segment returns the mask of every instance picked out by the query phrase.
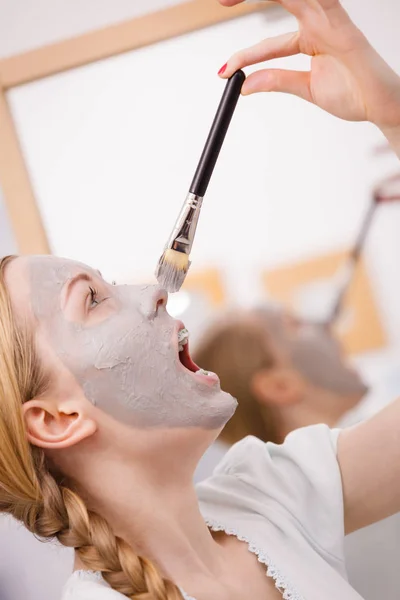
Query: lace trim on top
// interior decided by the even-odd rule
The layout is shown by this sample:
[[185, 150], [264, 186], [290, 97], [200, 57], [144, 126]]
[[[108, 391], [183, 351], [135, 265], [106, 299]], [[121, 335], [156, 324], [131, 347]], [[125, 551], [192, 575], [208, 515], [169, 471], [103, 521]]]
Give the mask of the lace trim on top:
[[90, 577], [94, 580], [100, 582], [105, 582], [101, 572], [99, 571], [88, 570], [82, 569], [78, 569], [80, 570], [73, 571], [72, 576], [74, 578], [83, 579], [83, 580], [89, 576]]
[[[238, 540], [246, 543], [249, 551], [256, 556], [259, 562], [267, 567], [266, 576], [272, 578], [278, 591], [282, 594], [283, 600], [306, 600], [295, 589], [286, 577], [280, 571], [267, 554], [259, 549], [255, 544], [251, 542], [249, 538], [240, 534], [235, 528], [229, 528], [214, 520], [205, 518], [205, 522], [211, 531], [218, 532], [223, 532], [227, 535], [236, 537]], [[101, 572], [80, 570], [73, 573], [79, 577], [89, 574], [96, 578], [99, 581], [104, 581]], [[183, 589], [179, 588], [183, 596], [184, 600], [197, 600], [186, 594]]]
[[[261, 550], [245, 536], [240, 534], [238, 531], [233, 528], [226, 527], [219, 522], [209, 519], [205, 519], [205, 521], [210, 530], [217, 532], [222, 531], [227, 535], [236, 537], [238, 540], [246, 543], [250, 552], [256, 556], [259, 562], [267, 567], [266, 575], [274, 580], [275, 586], [280, 593], [282, 594], [283, 600], [306, 600], [295, 589], [289, 581], [280, 571], [267, 554]], [[187, 598], [187, 600], [196, 600], [191, 598]]]

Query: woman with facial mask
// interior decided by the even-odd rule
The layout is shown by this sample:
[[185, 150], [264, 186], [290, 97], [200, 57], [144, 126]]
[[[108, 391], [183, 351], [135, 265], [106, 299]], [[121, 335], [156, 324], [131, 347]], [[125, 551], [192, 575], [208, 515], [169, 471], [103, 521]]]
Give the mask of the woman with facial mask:
[[53, 257], [34, 256], [4, 259], [0, 264], [0, 509], [22, 521], [31, 532], [43, 538], [55, 538], [76, 551], [75, 570], [65, 587], [64, 600], [116, 600], [125, 597], [140, 600], [277, 600], [282, 596], [291, 600], [355, 600], [361, 597], [348, 585], [343, 559], [343, 536], [400, 510], [400, 447], [399, 438], [400, 400], [371, 420], [343, 433], [320, 424], [294, 432], [280, 445], [268, 444], [250, 437], [232, 447], [211, 478], [193, 490], [192, 478], [197, 462], [235, 411], [237, 401], [221, 390], [216, 376], [199, 371], [191, 360], [184, 326], [167, 315], [165, 292], [156, 287], [114, 286], [104, 281], [98, 272], [80, 263]]
[[[43, 538], [55, 538], [76, 551], [75, 569], [65, 588], [63, 600], [182, 600], [277, 600], [282, 597], [292, 600], [355, 600], [360, 597], [347, 583], [343, 552], [343, 535], [400, 511], [400, 400], [370, 420], [342, 433], [319, 424], [290, 434], [282, 445], [267, 444], [250, 437], [230, 449], [212, 477], [194, 490], [192, 480], [196, 464], [233, 414], [237, 401], [221, 390], [216, 376], [198, 371], [191, 360], [183, 324], [173, 320], [166, 311], [166, 293], [154, 287], [110, 286], [96, 271], [81, 264], [51, 257], [18, 257], [0, 262], [0, 509], [22, 521], [30, 531]], [[246, 85], [259, 89], [280, 89], [301, 95], [345, 118], [368, 118], [379, 125], [398, 150], [400, 120], [400, 83], [353, 25], [335, 0], [284, 0], [284, 4], [298, 16], [302, 33], [272, 42], [229, 61], [226, 76], [238, 66], [304, 50], [316, 56], [312, 70], [322, 84], [310, 97], [306, 76], [293, 74], [275, 79], [248, 79]]]

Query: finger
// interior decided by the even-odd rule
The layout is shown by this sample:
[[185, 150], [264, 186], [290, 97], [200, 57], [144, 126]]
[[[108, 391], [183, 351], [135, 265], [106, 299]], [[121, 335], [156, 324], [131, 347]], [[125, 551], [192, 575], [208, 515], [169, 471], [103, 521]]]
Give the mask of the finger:
[[243, 85], [242, 92], [243, 95], [248, 95], [259, 92], [281, 92], [295, 95], [310, 102], [313, 102], [310, 86], [310, 72], [303, 72], [278, 69], [259, 70], [248, 77]]
[[229, 60], [225, 67], [220, 74], [224, 78], [229, 77], [237, 70], [245, 67], [276, 58], [291, 56], [300, 53], [299, 42], [299, 32], [290, 33], [267, 39], [253, 46], [235, 53]]

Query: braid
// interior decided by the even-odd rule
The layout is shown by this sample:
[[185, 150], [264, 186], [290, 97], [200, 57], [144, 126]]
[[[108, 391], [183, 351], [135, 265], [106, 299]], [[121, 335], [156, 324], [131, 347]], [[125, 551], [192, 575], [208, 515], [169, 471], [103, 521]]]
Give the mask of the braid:
[[0, 260], [0, 512], [6, 512], [22, 522], [32, 533], [41, 538], [57, 538], [63, 545], [74, 548], [85, 566], [90, 570], [100, 571], [111, 587], [132, 600], [182, 600], [182, 595], [173, 583], [163, 578], [153, 564], [147, 559], [137, 556], [125, 541], [115, 536], [107, 522], [97, 514], [88, 510], [83, 501], [76, 493], [56, 480], [46, 464], [44, 452], [28, 443], [21, 405], [37, 395], [46, 387], [47, 380], [35, 353], [33, 340], [29, 332], [23, 331], [16, 325], [4, 279], [4, 270], [13, 257]]
[[106, 520], [96, 513], [88, 510], [82, 499], [68, 487], [60, 486], [47, 469], [42, 468], [39, 477], [43, 501], [27, 512], [25, 523], [29, 530], [41, 538], [50, 538], [55, 537], [65, 546], [74, 548], [83, 564], [90, 570], [100, 571], [111, 587], [132, 600], [182, 600], [182, 596], [176, 585], [162, 577], [153, 563], [147, 559], [136, 555], [130, 546], [122, 539], [114, 535]]

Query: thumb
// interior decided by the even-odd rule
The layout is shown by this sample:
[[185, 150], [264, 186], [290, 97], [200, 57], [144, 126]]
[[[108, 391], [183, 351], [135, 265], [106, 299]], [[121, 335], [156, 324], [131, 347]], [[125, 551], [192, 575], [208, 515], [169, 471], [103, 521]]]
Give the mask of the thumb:
[[242, 90], [242, 95], [248, 95], [260, 92], [281, 92], [295, 95], [310, 102], [313, 102], [310, 86], [310, 72], [284, 70], [280, 69], [267, 69], [255, 72], [248, 76], [244, 83]]

